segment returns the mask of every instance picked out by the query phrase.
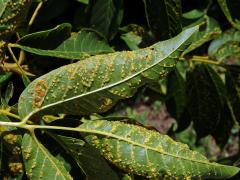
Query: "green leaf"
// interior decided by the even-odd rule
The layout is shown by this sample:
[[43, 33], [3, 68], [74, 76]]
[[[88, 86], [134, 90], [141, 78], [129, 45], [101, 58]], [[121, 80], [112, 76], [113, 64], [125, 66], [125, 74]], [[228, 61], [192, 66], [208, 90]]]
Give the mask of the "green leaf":
[[121, 0], [96, 0], [94, 4], [93, 2], [92, 8], [90, 22], [90, 27], [96, 30], [101, 33], [104, 37], [111, 40], [117, 31], [123, 17], [123, 11], [122, 7], [123, 5], [123, 1]]
[[196, 9], [194, 9], [185, 13], [182, 14], [183, 18], [188, 19], [196, 19], [200, 18], [204, 16], [204, 12], [202, 10]]
[[11, 77], [12, 73], [10, 72], [1, 72], [0, 75], [0, 87], [4, 85], [7, 80]]
[[89, 4], [89, 0], [77, 0], [78, 2], [88, 5]]
[[223, 12], [227, 19], [233, 27], [234, 27], [240, 30], [240, 16], [239, 14], [240, 2], [235, 0], [218, 0], [218, 2]]
[[193, 39], [193, 43], [185, 50], [183, 54], [186, 54], [192, 51], [201, 46], [205, 43], [215, 38], [221, 34], [221, 30], [219, 25], [217, 21], [214, 19], [210, 17], [206, 16], [204, 16], [204, 23], [202, 23], [199, 29], [199, 32], [195, 34], [194, 38]]
[[231, 57], [235, 58], [240, 59], [240, 31], [239, 31], [235, 29], [229, 29], [216, 39], [212, 41], [208, 49], [208, 53], [210, 57], [215, 58], [216, 58], [220, 61], [222, 61], [226, 59], [227, 58]]
[[120, 38], [125, 42], [130, 49], [131, 50], [135, 50], [139, 49], [139, 45], [140, 45], [143, 39], [143, 37], [145, 33], [145, 32], [144, 28], [138, 25], [134, 24], [130, 24], [127, 26], [121, 27], [120, 30], [124, 32], [126, 32], [122, 34]]
[[79, 139], [74, 138], [55, 134], [50, 134], [65, 150], [69, 155], [73, 157], [76, 162], [88, 179], [90, 179], [95, 180], [93, 179], [104, 180], [109, 179], [113, 180], [117, 180], [119, 179], [115, 172], [113, 171], [101, 156], [97, 150], [83, 141]]
[[238, 173], [240, 169], [237, 167], [227, 166], [209, 162], [207, 158], [197, 152], [190, 150], [187, 145], [173, 141], [169, 136], [160, 134], [160, 133], [142, 127], [121, 122], [114, 122], [102, 120], [93, 121], [89, 120], [80, 125], [79, 130], [86, 133], [85, 140], [100, 150], [103, 156], [112, 163], [125, 171], [150, 178], [174, 179], [178, 178], [183, 179], [188, 179], [215, 178], [222, 179], [231, 177]]
[[201, 138], [207, 135], [212, 133], [215, 129], [220, 120], [220, 113], [225, 103], [226, 97], [226, 91], [223, 83], [219, 76], [211, 67], [207, 65], [202, 64], [195, 67], [195, 69], [187, 74], [187, 93], [189, 102], [188, 103], [189, 111], [192, 119], [194, 123], [194, 127], [197, 133], [198, 138]]
[[[31, 34], [24, 37], [18, 42], [15, 46], [34, 54], [47, 56], [70, 59], [79, 59], [93, 55], [104, 53], [113, 52], [113, 49], [109, 47], [109, 45], [100, 39], [96, 33], [84, 30], [72, 34], [71, 37], [62, 42], [61, 38], [59, 38], [59, 45], [54, 47], [50, 43], [53, 42], [56, 44], [55, 40], [50, 39], [56, 39], [55, 35], [58, 37], [63, 36], [64, 32], [69, 35], [70, 31], [70, 27], [68, 24], [62, 24], [63, 27], [59, 26], [53, 29], [46, 31]], [[45, 46], [45, 44], [48, 44], [52, 47]], [[64, 31], [69, 31], [68, 34]], [[33, 45], [32, 40], [35, 40]]]
[[14, 86], [12, 82], [8, 82], [10, 83], [8, 84], [4, 95], [5, 103], [8, 104], [10, 100], [13, 96], [14, 88]]
[[0, 3], [0, 39], [6, 41], [10, 38], [12, 34], [14, 34], [21, 24], [25, 21], [29, 7], [31, 3], [31, 0], [1, 0]]
[[168, 39], [172, 37], [181, 32], [182, 28], [181, 23], [182, 10], [181, 9], [181, 0], [167, 0], [169, 1], [164, 0], [158, 1], [160, 0], [144, 0], [145, 10], [148, 25], [156, 38], [159, 40]]
[[58, 25], [51, 29], [46, 30], [37, 32], [35, 32], [31, 34], [26, 35], [16, 42], [20, 45], [25, 46], [26, 46], [38, 49], [42, 49], [49, 50], [57, 48], [63, 41], [70, 37], [72, 28], [71, 24], [67, 23], [65, 23]]
[[27, 176], [31, 179], [39, 179], [43, 178], [47, 180], [57, 179], [58, 180], [62, 180], [60, 179], [67, 180], [72, 180], [72, 178], [66, 170], [61, 162], [57, 160], [54, 156], [51, 155], [48, 151], [36, 138], [29, 135], [30, 134], [26, 134], [23, 136], [22, 145], [22, 150], [24, 161]]
[[134, 51], [129, 51], [117, 52], [105, 55], [97, 55], [76, 63], [61, 67], [33, 81], [23, 92], [19, 100], [19, 113], [22, 118], [27, 116], [29, 117], [39, 112], [59, 114], [63, 113], [77, 115], [105, 112], [115, 105], [118, 100], [128, 98], [134, 95], [137, 89], [148, 82], [156, 81], [161, 77], [165, 76], [171, 68], [175, 66], [177, 59], [189, 43], [192, 35], [197, 29], [197, 26], [184, 31], [174, 38], [169, 40], [157, 43], [147, 48]]

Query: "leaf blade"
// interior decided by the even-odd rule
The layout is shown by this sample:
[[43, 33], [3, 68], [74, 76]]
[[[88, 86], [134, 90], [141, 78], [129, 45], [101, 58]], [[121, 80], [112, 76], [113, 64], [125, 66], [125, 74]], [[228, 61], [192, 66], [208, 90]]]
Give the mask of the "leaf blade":
[[[160, 42], [148, 48], [135, 51], [119, 52], [103, 55], [97, 55], [76, 63], [61, 67], [37, 79], [26, 88], [19, 100], [19, 113], [21, 117], [31, 116], [34, 114], [43, 110], [48, 113], [62, 111], [65, 113], [78, 115], [85, 114], [89, 114], [93, 112], [105, 112], [111, 108], [118, 100], [130, 97], [134, 94], [137, 88], [143, 85], [148, 81], [152, 81], [165, 75], [176, 63], [176, 59], [180, 56], [181, 50], [187, 46], [193, 33], [198, 29], [195, 27], [186, 30], [174, 38], [167, 41]], [[74, 103], [74, 108], [69, 109], [69, 104], [71, 108]]]
[[[91, 55], [96, 55], [96, 54], [113, 52], [113, 50], [108, 44], [103, 41], [100, 41], [100, 38], [93, 32], [82, 30], [75, 34], [73, 34], [67, 39], [63, 41], [57, 46], [53, 48], [53, 47], [46, 48], [45, 44], [47, 44], [49, 40], [49, 38], [44, 38], [43, 45], [45, 46], [39, 46], [39, 41], [37, 41], [36, 40], [37, 44], [32, 44], [31, 41], [38, 33], [34, 33], [26, 36], [21, 39], [15, 46], [24, 50], [31, 53], [44, 56], [48, 56], [61, 58], [72, 59], [81, 59], [87, 57]], [[49, 35], [49, 32], [53, 33], [54, 37], [55, 35], [54, 31], [59, 31], [61, 38], [63, 32], [61, 31], [65, 31], [67, 30], [60, 30], [61, 26], [57, 26], [56, 28], [46, 31], [40, 32], [38, 32], [43, 34]], [[67, 31], [69, 31], [70, 30], [68, 27]]]
[[86, 135], [85, 139], [92, 145], [100, 150], [101, 152], [108, 160], [127, 172], [131, 172], [136, 174], [145, 176], [149, 178], [155, 177], [160, 178], [168, 177], [169, 178], [218, 178], [223, 179], [234, 175], [239, 172], [239, 168], [235, 167], [221, 165], [216, 163], [211, 163], [203, 156], [200, 153], [191, 151], [187, 146], [181, 143], [175, 142], [169, 137], [161, 134], [155, 131], [148, 130], [142, 127], [134, 125], [126, 124], [122, 122], [114, 122], [102, 120], [97, 120], [93, 121], [87, 121], [80, 125], [79, 129], [84, 132], [91, 135]]
[[78, 165], [82, 170], [89, 180], [90, 179], [96, 179], [103, 180], [108, 179], [117, 180], [119, 179], [117, 175], [109, 166], [101, 156], [97, 150], [91, 146], [90, 146], [82, 140], [70, 137], [54, 134], [50, 133], [51, 137], [55, 139], [74, 159]]
[[48, 151], [36, 138], [29, 135], [30, 134], [26, 134], [23, 136], [22, 145], [22, 149], [24, 160], [25, 167], [27, 176], [31, 179], [36, 179], [44, 177], [44, 179], [49, 180], [54, 179], [52, 178], [67, 180], [71, 180], [72, 178], [71, 177], [62, 164], [56, 158], [51, 155]]

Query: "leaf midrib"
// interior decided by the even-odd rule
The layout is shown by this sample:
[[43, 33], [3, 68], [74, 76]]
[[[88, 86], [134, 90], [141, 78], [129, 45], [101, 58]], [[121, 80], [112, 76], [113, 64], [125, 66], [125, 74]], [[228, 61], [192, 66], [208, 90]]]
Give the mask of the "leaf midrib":
[[62, 173], [62, 177], [65, 177], [63, 178], [67, 180], [65, 176], [62, 172], [61, 169], [59, 169], [57, 165], [54, 161], [55, 160], [51, 160], [53, 159], [49, 156], [48, 152], [44, 151], [46, 150], [44, 149], [42, 144], [40, 144], [35, 135], [32, 135], [32, 136], [34, 140], [37, 145], [41, 150], [48, 158], [50, 161], [54, 166], [57, 170], [57, 172], [58, 170], [61, 175]]
[[[88, 92], [75, 96], [62, 100], [60, 100], [51, 104], [46, 105], [34, 110], [24, 117], [23, 121], [27, 120], [34, 114], [40, 111], [56, 105], [73, 100], [79, 98], [92, 94], [108, 89], [123, 83], [139, 75], [144, 72], [160, 63], [163, 60], [167, 58], [177, 50], [179, 49], [179, 47], [183, 45], [192, 35], [196, 30], [197, 29], [195, 26], [195, 29], [191, 28], [191, 31], [189, 30], [184, 31], [180, 34], [171, 39], [172, 43], [177, 39], [179, 38], [179, 35], [183, 36], [183, 35], [191, 33], [189, 34], [187, 38], [182, 39], [180, 38], [181, 42], [176, 46], [174, 50], [167, 54], [167, 53], [160, 59], [151, 65], [138, 72], [131, 75], [122, 80], [116, 82], [108, 85], [104, 87]], [[149, 47], [148, 48], [144, 48], [139, 50], [137, 50], [134, 52], [145, 50], [143, 49], [148, 49]], [[165, 41], [162, 41], [161, 44], [165, 45], [163, 42]]]
[[103, 135], [107, 137], [107, 138], [110, 137], [120, 140], [124, 141], [133, 145], [141, 147], [145, 149], [154, 151], [167, 156], [171, 156], [171, 157], [183, 159], [188, 161], [192, 161], [196, 163], [207, 164], [210, 166], [220, 166], [227, 167], [223, 165], [217, 165], [213, 163], [207, 161], [203, 161], [191, 159], [185, 157], [179, 156], [173, 154], [158, 150], [158, 149], [148, 146], [145, 145], [140, 143], [135, 142], [127, 138], [122, 137], [114, 134], [97, 130], [92, 130], [85, 128], [81, 128], [81, 125], [79, 129], [78, 127], [77, 130], [79, 130], [79, 132], [89, 133], [94, 134]]

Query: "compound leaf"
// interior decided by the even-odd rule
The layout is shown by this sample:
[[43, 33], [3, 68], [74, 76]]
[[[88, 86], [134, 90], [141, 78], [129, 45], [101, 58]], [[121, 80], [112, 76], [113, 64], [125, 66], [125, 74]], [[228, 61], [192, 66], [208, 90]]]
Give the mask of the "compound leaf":
[[187, 145], [173, 141], [169, 136], [161, 134], [155, 131], [149, 130], [143, 127], [138, 126], [117, 121], [96, 120], [94, 121], [89, 120], [80, 125], [79, 130], [86, 133], [85, 140], [95, 147], [99, 149], [103, 156], [109, 161], [125, 171], [150, 178], [183, 179], [202, 179], [200, 178], [224, 179], [233, 176], [239, 172], [239, 167], [227, 166], [209, 162], [207, 158], [195, 151], [191, 151]]
[[175, 66], [177, 58], [178, 58], [183, 50], [188, 46], [191, 36], [197, 30], [197, 26], [184, 31], [177, 36], [169, 40], [157, 43], [150, 47], [134, 51], [129, 51], [117, 52], [105, 55], [101, 55], [93, 56], [82, 61], [61, 67], [47, 74], [42, 76], [31, 83], [24, 91], [20, 97], [19, 102], [19, 115], [23, 118], [27, 116], [30, 117], [35, 114], [42, 112], [46, 114], [61, 114], [61, 113], [77, 115], [90, 114], [94, 112], [100, 113], [109, 110], [118, 100], [131, 97], [136, 91], [140, 87], [149, 82], [158, 80], [161, 77], [165, 76], [171, 68]]
[[29, 134], [25, 134], [23, 137], [22, 142], [22, 150], [24, 161], [27, 176], [31, 179], [39, 179], [43, 178], [47, 180], [57, 179], [58, 180], [72, 180], [72, 178], [69, 174], [64, 167], [62, 163], [49, 153], [47, 149], [34, 137], [30, 136]]

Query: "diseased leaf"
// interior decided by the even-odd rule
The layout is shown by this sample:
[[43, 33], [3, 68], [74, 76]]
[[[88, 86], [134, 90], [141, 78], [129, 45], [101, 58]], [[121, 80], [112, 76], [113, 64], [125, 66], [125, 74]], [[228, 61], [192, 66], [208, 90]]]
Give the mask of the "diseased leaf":
[[221, 8], [227, 19], [231, 24], [234, 27], [240, 30], [240, 18], [239, 11], [240, 5], [240, 1], [236, 0], [218, 0], [218, 2]]
[[136, 50], [140, 48], [139, 45], [142, 43], [143, 37], [145, 33], [145, 32], [144, 28], [138, 25], [134, 24], [130, 24], [130, 25], [123, 27], [120, 28], [121, 31], [126, 32], [121, 35], [121, 39], [126, 43], [130, 50]]
[[212, 133], [215, 129], [220, 120], [220, 113], [222, 108], [223, 108], [226, 95], [226, 91], [224, 87], [223, 83], [217, 73], [209, 66], [202, 64], [195, 67], [195, 69], [187, 74], [187, 91], [189, 103], [188, 103], [190, 115], [194, 123], [194, 127], [197, 133], [198, 138], [201, 138], [207, 135]]
[[216, 58], [220, 61], [222, 61], [226, 59], [227, 58], [231, 57], [235, 58], [240, 59], [240, 31], [239, 31], [235, 29], [229, 29], [216, 39], [212, 41], [208, 49], [208, 53], [210, 57], [215, 58]]
[[227, 166], [209, 162], [207, 158], [195, 151], [190, 150], [187, 145], [173, 141], [169, 136], [161, 134], [155, 131], [148, 130], [142, 127], [134, 125], [126, 124], [122, 122], [114, 122], [102, 120], [97, 120], [93, 121], [89, 120], [80, 125], [79, 130], [86, 133], [85, 139], [92, 145], [100, 150], [103, 156], [109, 161], [125, 171], [150, 178], [163, 178], [172, 179], [176, 178], [183, 179], [198, 179], [202, 178], [223, 179], [231, 177], [238, 173], [240, 169], [237, 167]]
[[95, 112], [100, 113], [105, 112], [115, 105], [118, 100], [128, 98], [134, 95], [137, 89], [148, 82], [156, 81], [161, 77], [165, 76], [171, 68], [175, 66], [176, 61], [180, 54], [189, 44], [191, 36], [197, 30], [197, 26], [184, 31], [174, 38], [169, 40], [157, 43], [150, 47], [134, 51], [129, 51], [117, 52], [105, 55], [97, 55], [76, 63], [61, 67], [37, 79], [26, 88], [19, 99], [19, 115], [23, 118], [27, 116], [30, 117], [35, 114], [42, 112], [46, 114], [60, 114], [60, 113], [77, 115], [90, 114]]
[[[15, 46], [20, 48], [31, 53], [47, 56], [70, 59], [81, 59], [89, 56], [98, 54], [103, 53], [113, 52], [113, 49], [109, 47], [107, 43], [101, 40], [96, 33], [88, 31], [83, 30], [73, 34], [67, 39], [58, 38], [58, 47], [54, 39], [57, 37], [64, 37], [62, 34], [70, 35], [70, 26], [67, 24], [62, 24], [63, 27], [57, 26], [56, 28], [46, 31], [31, 34], [24, 37], [18, 42]], [[50, 42], [54, 41], [54, 47]], [[49, 47], [45, 45], [45, 44], [49, 44]], [[53, 40], [50, 39], [53, 38]]]
[[193, 43], [185, 50], [183, 54], [186, 54], [192, 51], [201, 46], [205, 43], [215, 38], [221, 34], [221, 30], [219, 25], [217, 21], [214, 19], [210, 17], [206, 16], [204, 16], [204, 23], [202, 23], [199, 29], [199, 32], [195, 34], [194, 38], [193, 39]]
[[46, 180], [51, 180], [55, 179], [60, 180], [72, 180], [72, 178], [66, 170], [61, 162], [51, 155], [45, 147], [37, 140], [33, 137], [26, 133], [23, 137], [22, 144], [22, 148], [23, 156], [26, 172], [27, 175], [29, 179], [39, 179], [43, 178]]
[[66, 151], [70, 156], [72, 156], [85, 175], [86, 175], [87, 179], [92, 180], [98, 179], [99, 180], [107, 180], [105, 179], [117, 180], [119, 179], [115, 172], [113, 171], [101, 156], [97, 150], [91, 146], [90, 146], [82, 140], [70, 137], [54, 134], [50, 134]]
[[0, 3], [0, 39], [6, 41], [8, 41], [12, 34], [14, 34], [21, 24], [25, 21], [28, 10], [31, 3], [31, 0], [1, 0]]
[[[23, 170], [24, 170], [22, 158], [21, 153], [21, 143], [22, 139], [21, 135], [17, 135], [13, 130], [17, 129], [14, 127], [0, 126], [0, 144], [2, 144], [2, 148], [0, 152], [0, 156], [3, 155], [0, 158], [0, 161], [2, 161], [0, 169], [0, 177], [8, 177], [9, 180], [21, 180], [23, 175]], [[3, 115], [0, 114], [0, 121], [3, 122], [11, 122], [10, 120], [7, 116]]]
[[96, 30], [101, 33], [104, 37], [111, 40], [114, 36], [117, 31], [123, 17], [123, 11], [122, 7], [123, 5], [123, 1], [121, 0], [95, 0], [92, 7], [90, 22], [90, 27]]
[[181, 0], [167, 0], [169, 1], [164, 0], [158, 1], [160, 0], [144, 0], [145, 10], [147, 21], [149, 26], [157, 40], [169, 39], [170, 38], [181, 32], [182, 28], [181, 23], [182, 10], [181, 9]]

